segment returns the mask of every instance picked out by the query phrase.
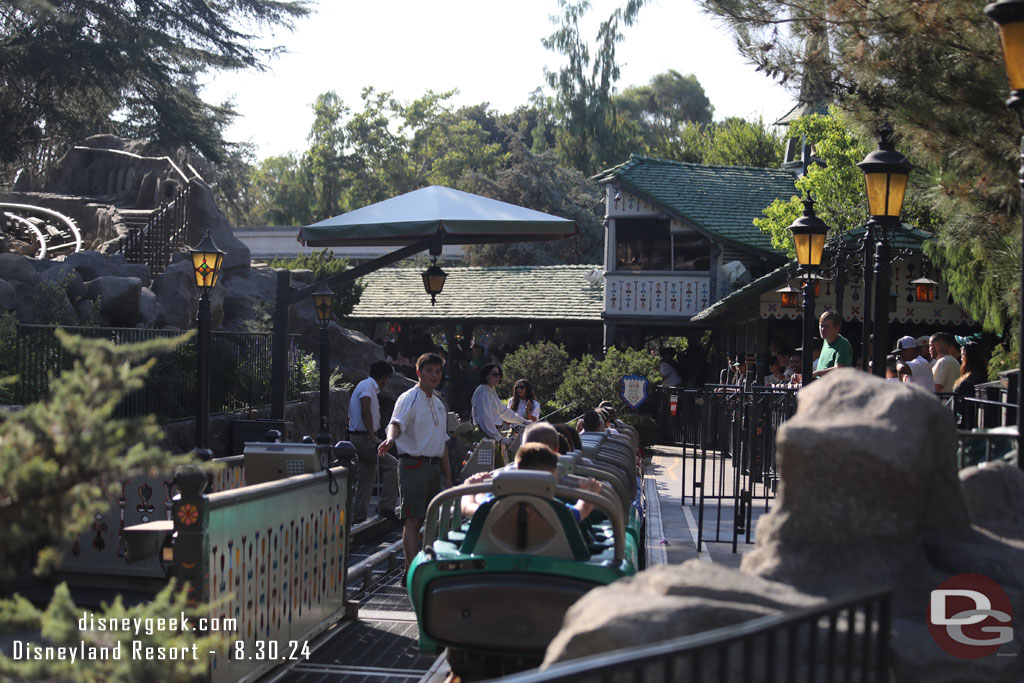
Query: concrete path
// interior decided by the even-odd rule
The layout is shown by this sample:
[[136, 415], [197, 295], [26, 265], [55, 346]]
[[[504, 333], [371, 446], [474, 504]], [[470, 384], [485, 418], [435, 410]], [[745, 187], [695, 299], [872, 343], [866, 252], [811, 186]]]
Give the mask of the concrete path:
[[[751, 533], [749, 544], [744, 533], [738, 537], [734, 555], [732, 538], [735, 503], [733, 496], [735, 469], [729, 459], [722, 460], [717, 454], [708, 453], [703, 460], [691, 450], [684, 451], [681, 447], [657, 446], [645, 469], [649, 510], [648, 517], [648, 562], [677, 564], [693, 558], [738, 567], [743, 553], [752, 550], [757, 519], [765, 512], [765, 500], [761, 498], [753, 501]], [[705, 491], [702, 545], [699, 553], [697, 547], [700, 488], [693, 484], [703, 481]], [[756, 486], [755, 492], [762, 497], [764, 487]], [[681, 504], [685, 485], [686, 505]]]

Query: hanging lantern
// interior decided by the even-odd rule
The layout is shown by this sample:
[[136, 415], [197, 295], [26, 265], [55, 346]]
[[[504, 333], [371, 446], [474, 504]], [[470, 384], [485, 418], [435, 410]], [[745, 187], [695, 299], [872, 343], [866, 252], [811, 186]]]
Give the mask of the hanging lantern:
[[909, 282], [914, 287], [915, 295], [916, 302], [931, 302], [935, 300], [936, 290], [938, 283], [926, 277], [922, 277]]
[[434, 257], [434, 262], [427, 270], [422, 273], [422, 277], [425, 290], [431, 297], [431, 301], [432, 307], [436, 302], [436, 296], [442, 292], [446, 279], [447, 275], [436, 263], [436, 257]]
[[791, 284], [787, 284], [786, 286], [777, 290], [775, 290], [781, 294], [781, 308], [799, 308], [799, 297], [800, 291], [792, 286]]

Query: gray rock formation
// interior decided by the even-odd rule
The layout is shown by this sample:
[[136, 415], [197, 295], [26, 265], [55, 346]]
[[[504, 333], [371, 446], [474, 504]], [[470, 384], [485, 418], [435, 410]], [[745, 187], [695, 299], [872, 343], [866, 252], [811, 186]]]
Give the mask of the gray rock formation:
[[1014, 464], [1003, 462], [998, 462], [964, 469], [959, 474], [969, 516], [974, 525], [996, 536], [1024, 541], [1024, 471]]
[[141, 287], [139, 294], [139, 322], [148, 327], [154, 327], [161, 319], [163, 315], [163, 309], [155, 293], [149, 287]]
[[15, 308], [17, 294], [14, 286], [5, 280], [0, 279], [0, 315]]
[[8, 253], [0, 254], [0, 279], [20, 282], [32, 286], [36, 285], [39, 282], [40, 276], [36, 269], [31, 265], [31, 259], [20, 255]]
[[226, 217], [217, 206], [212, 193], [207, 185], [199, 179], [192, 179], [190, 183], [191, 191], [189, 205], [189, 232], [186, 240], [188, 244], [194, 245], [200, 242], [208, 229], [218, 248], [227, 253], [222, 264], [222, 270], [228, 272], [249, 267], [251, 260], [249, 248], [234, 235]]
[[567, 614], [562, 628], [547, 650], [543, 667], [557, 662], [694, 634], [822, 603], [822, 599], [804, 594], [784, 584], [746, 575], [734, 569], [697, 560], [691, 560], [678, 566], [661, 565], [640, 573], [634, 577], [592, 590], [571, 607]]
[[86, 298], [93, 302], [98, 308], [100, 315], [112, 325], [116, 327], [133, 326], [139, 320], [141, 280], [134, 277], [103, 276], [93, 279], [85, 283]]
[[152, 289], [156, 296], [163, 312], [162, 324], [179, 329], [189, 329], [196, 317], [198, 304], [193, 267], [189, 261], [181, 260], [168, 266], [166, 270], [153, 280]]
[[[944, 653], [931, 638], [924, 620], [931, 591], [953, 575], [979, 572], [1001, 584], [1015, 605], [1024, 610], [1024, 546], [986, 535], [972, 527], [956, 468], [957, 435], [951, 413], [928, 393], [916, 387], [887, 382], [853, 370], [839, 370], [800, 392], [797, 414], [780, 428], [776, 453], [782, 482], [774, 506], [758, 523], [756, 548], [742, 559], [741, 571], [791, 585], [806, 592], [833, 597], [887, 585], [893, 587], [893, 665], [897, 681], [1019, 680], [1024, 677], [1024, 657], [988, 657], [977, 660], [958, 659]], [[1006, 652], [1024, 653], [1024, 631], [1017, 629], [1015, 642], [1004, 646]]]

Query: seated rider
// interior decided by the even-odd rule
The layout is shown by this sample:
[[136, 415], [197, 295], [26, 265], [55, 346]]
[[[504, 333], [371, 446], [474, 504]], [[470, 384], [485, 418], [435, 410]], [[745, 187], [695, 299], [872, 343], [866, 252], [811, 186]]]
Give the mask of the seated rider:
[[494, 388], [500, 383], [502, 376], [501, 368], [497, 364], [487, 363], [480, 368], [479, 377], [479, 383], [471, 399], [472, 413], [472, 420], [485, 437], [507, 445], [512, 444], [512, 437], [503, 437], [499, 429], [503, 422], [508, 422], [514, 424], [525, 424], [526, 420], [507, 407], [498, 397]]
[[[516, 469], [548, 472], [557, 478], [558, 458], [555, 452], [545, 444], [536, 442], [522, 444], [515, 454]], [[492, 493], [463, 496], [461, 503], [462, 514], [466, 517], [471, 517], [481, 505], [494, 497]], [[587, 517], [593, 508], [593, 504], [579, 499], [574, 505], [564, 503], [569, 508], [577, 522]], [[598, 493], [602, 490], [602, 484], [593, 478], [589, 478], [579, 483], [582, 490]], [[475, 484], [488, 480], [496, 473], [492, 471], [479, 473], [466, 480], [463, 484]]]

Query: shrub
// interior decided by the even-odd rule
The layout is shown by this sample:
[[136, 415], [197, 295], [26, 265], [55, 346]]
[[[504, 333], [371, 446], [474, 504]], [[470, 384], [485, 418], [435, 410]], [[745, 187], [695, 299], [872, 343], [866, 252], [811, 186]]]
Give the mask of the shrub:
[[565, 374], [565, 379], [555, 394], [561, 403], [577, 402], [573, 413], [597, 406], [602, 400], [609, 400], [621, 413], [626, 407], [620, 396], [621, 386], [621, 378], [626, 375], [638, 375], [645, 376], [653, 383], [659, 380], [660, 376], [657, 371], [658, 360], [647, 351], [628, 349], [621, 350], [611, 346], [604, 360], [596, 361], [591, 355], [587, 354], [570, 364]]
[[534, 344], [527, 344], [506, 356], [502, 365], [503, 375], [502, 381], [497, 390], [500, 396], [511, 397], [513, 384], [518, 379], [524, 378], [531, 383], [536, 399], [542, 403], [553, 398], [564, 379], [569, 363], [569, 358], [564, 346], [547, 341]]

